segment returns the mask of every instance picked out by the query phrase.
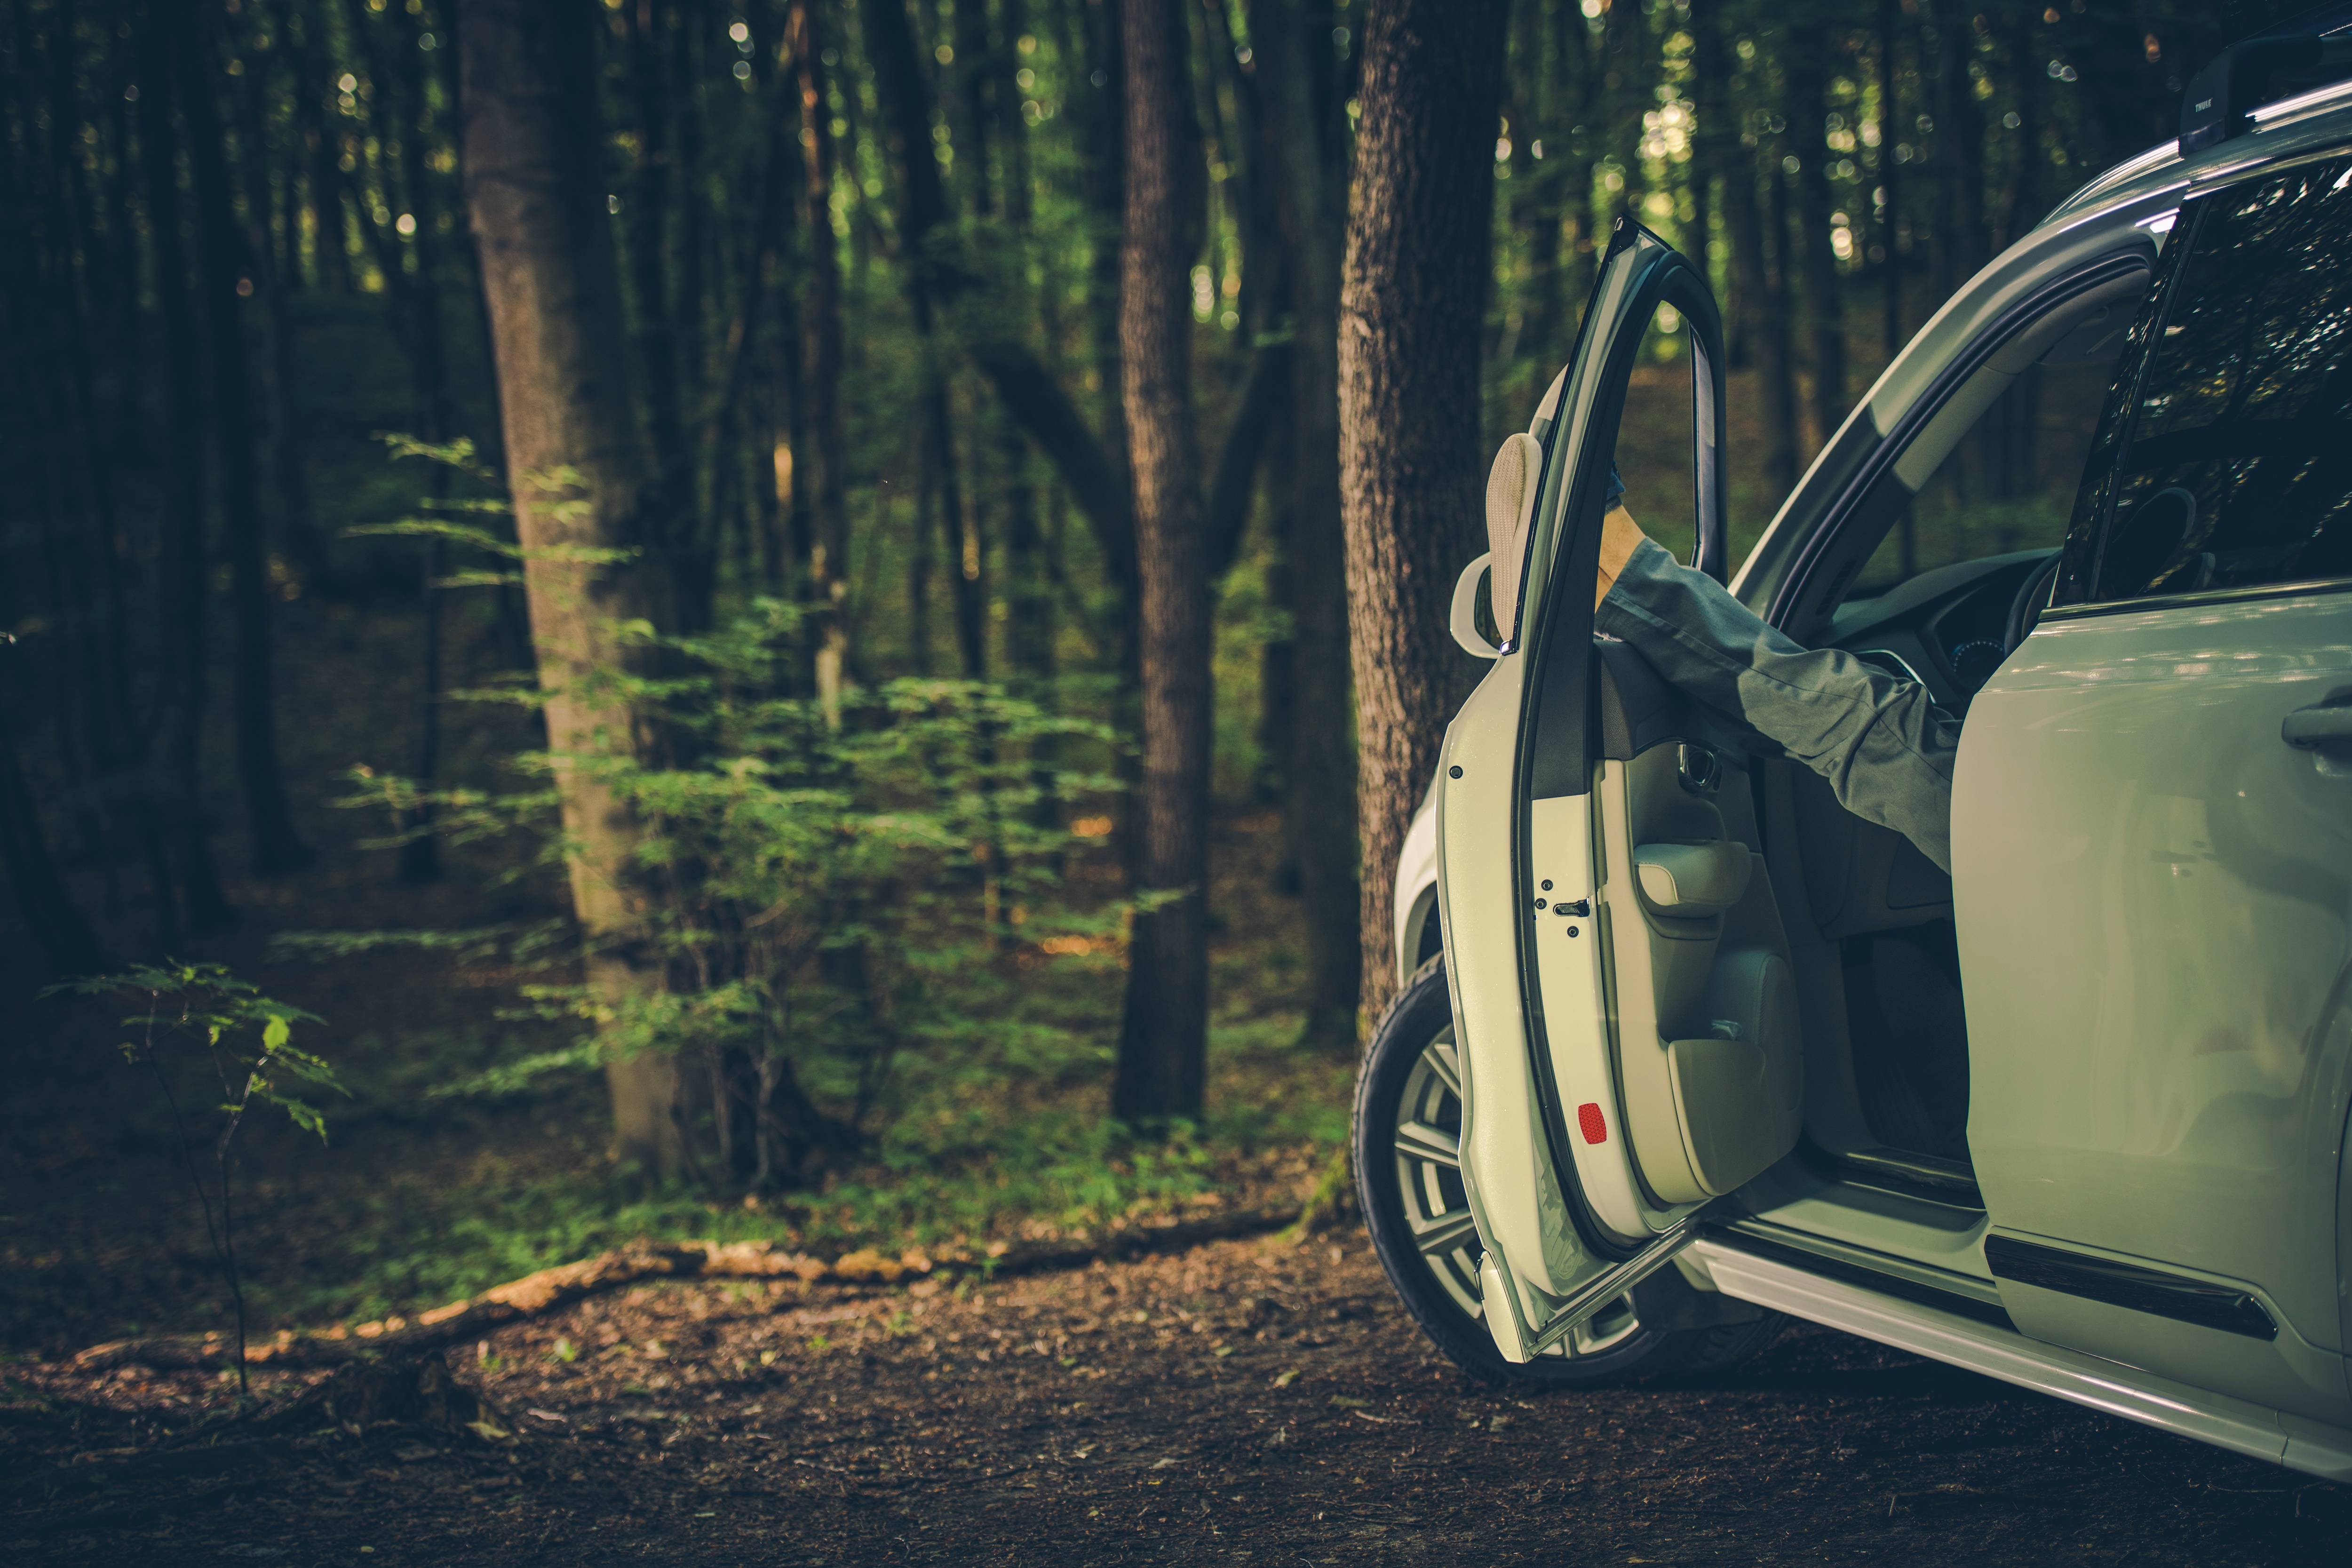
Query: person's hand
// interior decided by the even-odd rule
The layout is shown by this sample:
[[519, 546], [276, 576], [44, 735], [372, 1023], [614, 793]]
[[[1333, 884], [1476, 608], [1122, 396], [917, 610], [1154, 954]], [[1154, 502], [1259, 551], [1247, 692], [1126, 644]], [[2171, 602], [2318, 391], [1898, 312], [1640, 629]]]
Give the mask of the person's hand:
[[1609, 510], [1604, 519], [1603, 537], [1601, 545], [1595, 598], [1596, 612], [1629, 560], [1646, 536], [1623, 505], [1620, 504]]

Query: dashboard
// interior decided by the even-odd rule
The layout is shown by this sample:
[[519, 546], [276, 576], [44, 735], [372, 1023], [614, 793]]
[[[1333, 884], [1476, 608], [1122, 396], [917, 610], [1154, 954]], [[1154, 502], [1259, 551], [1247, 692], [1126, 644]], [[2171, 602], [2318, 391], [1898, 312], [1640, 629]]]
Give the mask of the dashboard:
[[2002, 662], [2011, 608], [2028, 580], [2055, 552], [2037, 549], [1960, 563], [1926, 571], [1880, 595], [1847, 599], [1833, 614], [1827, 643], [1927, 687], [1937, 703], [1953, 714], [1964, 713], [1973, 697]]

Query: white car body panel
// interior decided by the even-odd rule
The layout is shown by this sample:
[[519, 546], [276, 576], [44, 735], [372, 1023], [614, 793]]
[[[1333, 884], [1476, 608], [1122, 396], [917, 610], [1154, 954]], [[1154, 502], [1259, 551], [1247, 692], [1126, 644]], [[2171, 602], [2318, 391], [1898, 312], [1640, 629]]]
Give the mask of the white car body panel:
[[1706, 1271], [1715, 1286], [1728, 1295], [2147, 1425], [2334, 1481], [2352, 1483], [2352, 1431], [2179, 1384], [2133, 1367], [2048, 1345], [1954, 1313], [1885, 1296], [1706, 1238], [1692, 1244], [1685, 1255]]
[[1448, 728], [1436, 805], [1441, 901], [1463, 1086], [1462, 1176], [1481, 1237], [1511, 1270], [1510, 1284], [1530, 1285], [1553, 1296], [1565, 1294], [1586, 1260], [1554, 1172], [1530, 1067], [1511, 910], [1492, 893], [1493, 868], [1510, 865], [1517, 732], [1524, 660], [1510, 656], [1498, 660]]
[[1437, 830], [1433, 791], [1410, 823], [1399, 857], [1395, 885], [1399, 897], [1393, 913], [1397, 980], [1401, 987], [1418, 967], [1427, 921], [1437, 917], [1435, 893], [1437, 879]]
[[[2352, 595], [2281, 593], [2192, 607], [2049, 618], [1980, 692], [1964, 731], [1954, 810], [1955, 898], [1970, 1044], [1969, 1144], [1985, 1209], [1908, 1198], [1863, 1183], [1760, 1184], [1745, 1228], [1784, 1246], [1773, 1257], [1703, 1237], [1678, 1258], [1686, 1275], [1741, 1299], [2327, 1479], [2352, 1483], [2352, 784], [2279, 740], [2280, 717], [2352, 685]], [[1571, 1117], [1617, 1026], [1598, 939], [1580, 945], [1547, 925], [1524, 978], [1509, 876], [1514, 814], [1528, 808], [1528, 855], [1564, 893], [1606, 910], [1614, 847], [1593, 843], [1591, 814], [1609, 773], [1596, 762], [1593, 795], [1520, 803], [1511, 794], [1524, 659], [1507, 648], [1449, 731], [1441, 778], [1410, 828], [1396, 872], [1399, 973], [1414, 969], [1430, 910], [1441, 910], [1464, 1081], [1463, 1173], [1492, 1275], [1507, 1279], [1518, 1321], [1491, 1326], [1507, 1352], [1597, 1258], [1580, 1248], [1551, 1159], [1523, 1006], [1538, 997], [1549, 1065]], [[2185, 160], [2168, 143], [2099, 176], [1962, 289], [1906, 345], [1808, 470], [1733, 579], [1733, 591], [1761, 612], [1852, 475], [1853, 452], [1902, 426], [1959, 355], [2017, 302], [2069, 268], [2159, 245], [2183, 199], [2249, 166], [2352, 139], [2352, 82], [2263, 110], [2256, 132]], [[1992, 1277], [1983, 1247], [2000, 1235], [2245, 1292], [2279, 1325], [2269, 1342]], [[1677, 1211], [1656, 1212], [1573, 1136], [1566, 1146], [1591, 1216], [1626, 1234], [1654, 1233]], [[2007, 1312], [2016, 1331], [1844, 1281], [1841, 1261]], [[1550, 574], [1555, 517], [1538, 519], [1527, 589], [1535, 605]], [[1580, 376], [1564, 411], [1575, 429], [1598, 392]], [[1564, 372], [1537, 416], [1542, 435], [1568, 389]]]
[[1970, 1148], [1988, 1209], [1998, 1228], [2233, 1284], [2260, 1297], [2282, 1322], [2276, 1344], [2032, 1289], [2011, 1308], [2022, 1330], [2316, 1415], [2346, 1404], [2335, 1212], [2352, 1063], [2352, 772], [2280, 740], [2284, 715], [2352, 686], [2352, 596], [2322, 593], [2046, 620], [1980, 691], [1963, 731], [1954, 793], [1955, 905], [1971, 1038]]

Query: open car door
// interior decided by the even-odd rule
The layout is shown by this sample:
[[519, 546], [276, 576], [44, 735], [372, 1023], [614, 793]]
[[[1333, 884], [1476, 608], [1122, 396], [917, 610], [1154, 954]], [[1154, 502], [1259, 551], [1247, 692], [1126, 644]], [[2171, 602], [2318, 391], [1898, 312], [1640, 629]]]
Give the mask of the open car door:
[[[1449, 728], [1438, 784], [1439, 893], [1463, 1085], [1462, 1177], [1485, 1253], [1479, 1266], [1484, 1320], [1505, 1358], [1520, 1363], [1559, 1343], [1671, 1258], [1693, 1234], [1699, 1206], [1750, 1180], [1793, 1148], [1801, 1128], [1801, 1058], [1792, 976], [1754, 828], [1742, 753], [1675, 698], [1628, 647], [1593, 637], [1593, 587], [1612, 467], [1629, 389], [1653, 331], [1680, 334], [1665, 364], [1643, 368], [1646, 392], [1680, 360], [1689, 371], [1687, 472], [1695, 563], [1720, 579], [1724, 573], [1723, 365], [1718, 313], [1701, 272], [1656, 236], [1622, 219], [1612, 235], [1574, 353], [1530, 426], [1498, 453], [1488, 497], [1495, 666]], [[1652, 530], [1674, 536], [1677, 521], [1644, 510]]]

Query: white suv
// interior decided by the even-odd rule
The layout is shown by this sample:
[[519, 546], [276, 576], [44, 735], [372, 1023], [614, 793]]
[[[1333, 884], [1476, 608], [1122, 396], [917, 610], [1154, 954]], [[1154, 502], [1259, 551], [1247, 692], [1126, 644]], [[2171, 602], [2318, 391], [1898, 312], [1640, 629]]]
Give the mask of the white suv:
[[[1359, 1084], [1356, 1156], [1367, 1216], [1389, 1275], [1433, 1341], [1473, 1373], [1567, 1384], [1728, 1363], [1768, 1340], [1781, 1313], [1803, 1317], [2332, 1479], [2352, 1481], [2352, 1166], [2345, 1161], [2352, 1036], [2352, 84], [2274, 101], [2188, 157], [2168, 143], [2093, 182], [1962, 289], [1906, 348], [1829, 443], [1729, 583], [1734, 594], [1803, 645], [1843, 647], [1924, 681], [1965, 723], [1956, 774], [1949, 878], [1898, 836], [1844, 813], [1822, 781], [1685, 705], [1629, 647], [1593, 637], [1591, 587], [1611, 459], [1622, 458], [1643, 525], [1724, 573], [1723, 353], [1704, 278], [1655, 236], [1626, 224], [1613, 236], [1574, 353], [1489, 495], [1494, 552], [1465, 572], [1455, 635], [1493, 667], [1459, 714], [1397, 870], [1399, 1001], [1382, 1024]], [[2002, 526], [1947, 527], [1962, 480], [2000, 462], [2072, 496], [2036, 546], [2031, 506]], [[1619, 447], [1620, 417], [1669, 376], [1691, 437], [1671, 454]]]

